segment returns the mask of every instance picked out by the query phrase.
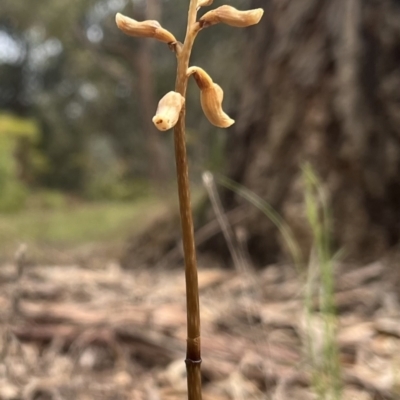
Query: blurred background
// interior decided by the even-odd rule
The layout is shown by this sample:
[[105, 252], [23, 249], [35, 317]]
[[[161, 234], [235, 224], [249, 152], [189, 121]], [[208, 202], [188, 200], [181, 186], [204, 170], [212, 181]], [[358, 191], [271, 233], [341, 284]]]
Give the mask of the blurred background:
[[[113, 237], [118, 229], [127, 233], [127, 222], [136, 205], [163, 197], [174, 188], [175, 167], [171, 131], [161, 135], [150, 122], [160, 98], [174, 87], [176, 62], [168, 47], [154, 41], [128, 38], [116, 29], [115, 14], [121, 11], [137, 20], [158, 19], [182, 41], [185, 32], [186, 1], [104, 1], [40, 2], [31, 13], [23, 1], [3, 0], [0, 24], [0, 124], [2, 145], [0, 211], [5, 220], [0, 235], [3, 242], [13, 240], [76, 241], [96, 239], [97, 234]], [[239, 90], [238, 73], [242, 64], [242, 54], [246, 36], [240, 31], [217, 26], [214, 32], [206, 31], [197, 41], [192, 63], [202, 65], [225, 89], [225, 107], [233, 113]], [[205, 169], [220, 170], [224, 160], [224, 149], [228, 133], [210, 126], [201, 113], [198, 91], [192, 86], [189, 95], [190, 110], [187, 133], [194, 185], [201, 183], [200, 173]], [[70, 211], [68, 219], [52, 222], [54, 218], [62, 218], [56, 210]], [[236, 5], [247, 6], [238, 0]]]
[[[304, 362], [332, 377], [338, 364], [326, 367], [302, 358], [301, 344], [309, 333], [303, 322], [294, 322], [300, 313], [305, 284], [303, 271], [316, 263], [339, 277], [338, 311], [353, 317], [339, 322], [350, 330], [339, 345], [340, 363], [353, 367], [342, 384], [357, 386], [358, 392], [342, 399], [394, 399], [395, 380], [373, 384], [370, 377], [387, 370], [357, 371], [368, 357], [378, 357], [382, 365], [400, 365], [400, 360], [387, 360], [381, 343], [389, 336], [399, 338], [400, 327], [375, 321], [374, 317], [398, 315], [400, 216], [400, 6], [399, 0], [215, 0], [212, 8], [226, 4], [242, 9], [263, 7], [265, 12], [260, 24], [243, 30], [217, 24], [200, 32], [190, 64], [203, 67], [224, 90], [224, 110], [237, 122], [226, 131], [212, 127], [202, 113], [197, 86], [190, 81], [187, 102], [187, 137], [197, 245], [205, 313], [205, 352], [216, 361], [203, 372], [210, 399], [265, 398], [340, 398], [306, 396], [307, 377], [297, 374], [286, 394], [279, 385], [292, 369]], [[182, 258], [172, 132], [157, 132], [151, 121], [160, 98], [174, 87], [176, 60], [168, 47], [155, 41], [124, 36], [114, 25], [117, 11], [138, 20], [155, 19], [182, 41], [185, 33], [188, 0], [41, 0], [29, 5], [23, 0], [0, 0], [0, 257], [6, 290], [4, 301], [30, 300], [32, 304], [14, 308], [14, 336], [25, 342], [26, 359], [18, 360], [18, 350], [9, 356], [27, 370], [15, 379], [26, 379], [19, 389], [11, 384], [8, 399], [77, 398], [77, 393], [104, 398], [160, 399], [184, 398], [179, 343], [185, 340], [184, 309], [181, 275]], [[39, 375], [48, 376], [53, 368], [74, 379], [65, 391], [29, 385], [29, 370], [39, 360], [43, 363]], [[15, 291], [11, 270], [23, 262], [13, 256], [20, 242], [27, 243], [26, 262], [33, 269], [19, 293]], [[93, 379], [100, 372], [108, 376], [103, 389], [85, 385], [78, 379], [81, 370]], [[380, 338], [360, 353], [355, 338]], [[128, 309], [130, 329], [117, 318], [123, 303]], [[264, 347], [266, 331], [272, 334], [268, 352]], [[328, 393], [338, 383], [334, 380], [326, 385]], [[210, 174], [205, 186], [201, 175], [207, 170]], [[271, 350], [273, 368], [265, 364]], [[325, 308], [316, 301], [314, 312]], [[400, 349], [398, 339], [389, 345]], [[333, 290], [328, 281], [324, 294]], [[134, 376], [143, 377], [136, 386]]]
[[[333, 214], [335, 246], [353, 260], [378, 258], [399, 241], [400, 215], [397, 210], [400, 201], [399, 104], [399, 6], [396, 1], [366, 2], [337, 0], [329, 3], [313, 1], [236, 1], [228, 3], [241, 8], [263, 6], [265, 14], [260, 25], [243, 30], [218, 25], [203, 31], [196, 42], [191, 64], [204, 67], [225, 91], [224, 107], [238, 122], [228, 130], [220, 130], [210, 125], [201, 112], [197, 87], [189, 86], [187, 136], [193, 185], [201, 188], [201, 173], [206, 170], [225, 176], [249, 190], [273, 207], [291, 227], [305, 254], [310, 247], [303, 209], [303, 189], [301, 169], [308, 161], [320, 178]], [[31, 13], [21, 0], [3, 0], [0, 24], [0, 124], [2, 145], [0, 209], [2, 243], [21, 240], [63, 242], [115, 237], [117, 231], [129, 233], [130, 217], [137, 208], [151, 199], [160, 204], [173, 192], [175, 171], [171, 133], [158, 133], [151, 123], [158, 101], [174, 85], [175, 59], [167, 47], [153, 41], [126, 37], [115, 28], [115, 12], [122, 12], [136, 19], [157, 19], [182, 40], [185, 30], [186, 1], [104, 1], [40, 2]], [[233, 191], [219, 187], [223, 204], [228, 211], [243, 206], [241, 226], [245, 229], [247, 246], [254, 262], [260, 266], [279, 260], [285, 252], [276, 228], [267, 218], [260, 219], [260, 211]], [[216, 236], [206, 249], [222, 255], [226, 246]], [[201, 209], [200, 224], [214, 217]]]

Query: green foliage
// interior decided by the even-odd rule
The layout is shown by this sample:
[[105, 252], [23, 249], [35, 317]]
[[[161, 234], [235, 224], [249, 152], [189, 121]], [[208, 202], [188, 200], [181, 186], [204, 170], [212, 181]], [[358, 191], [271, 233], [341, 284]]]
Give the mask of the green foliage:
[[90, 200], [129, 201], [139, 198], [146, 197], [150, 194], [151, 190], [149, 182], [142, 180], [131, 181], [127, 180], [116, 179], [111, 175], [101, 177], [97, 177], [90, 180], [86, 188], [85, 196]]
[[10, 114], [0, 114], [0, 212], [15, 212], [22, 208], [25, 204], [28, 193], [28, 188], [18, 179], [18, 172], [21, 173], [22, 166], [18, 164], [15, 156], [19, 144], [23, 141], [32, 143], [37, 140], [38, 134], [37, 126], [34, 120], [19, 118]]
[[37, 124], [35, 120], [31, 118], [23, 118], [17, 117], [11, 114], [3, 112], [5, 113], [0, 113], [0, 136], [7, 136], [13, 138], [28, 138], [33, 142], [37, 141], [39, 134], [39, 130]]
[[[334, 269], [333, 264], [334, 258], [331, 251], [331, 218], [327, 201], [318, 178], [310, 165], [306, 164], [303, 168], [304, 192], [307, 219], [312, 232], [315, 257], [311, 258], [310, 265], [306, 277], [306, 286], [304, 304], [306, 319], [306, 352], [310, 363], [313, 387], [318, 400], [341, 400], [342, 384], [339, 352], [336, 339], [337, 327], [337, 319], [334, 301]], [[217, 182], [226, 188], [231, 190], [248, 201], [264, 213], [279, 230], [286, 243], [298, 271], [301, 272], [303, 263], [300, 249], [290, 228], [276, 210], [267, 202], [246, 188], [224, 177], [217, 177]], [[315, 312], [314, 301], [315, 293], [319, 291], [319, 312]], [[322, 321], [322, 335], [318, 326], [318, 321]], [[316, 335], [321, 335], [318, 339]], [[321, 348], [317, 347], [321, 343]]]
[[133, 202], [82, 202], [55, 192], [40, 193], [29, 199], [26, 207], [17, 213], [9, 214], [0, 214], [0, 250], [23, 241], [32, 246], [45, 244], [61, 246], [71, 246], [82, 245], [93, 242], [103, 242], [113, 243], [126, 239], [130, 235], [138, 230], [158, 211], [165, 205], [153, 198], [149, 198]]
[[[4, 213], [15, 212], [21, 209], [25, 206], [28, 194], [28, 190], [24, 186], [19, 183], [15, 181], [10, 181], [4, 182], [2, 178], [2, 173], [0, 170], [0, 186], [1, 190], [0, 201], [0, 212]], [[1, 170], [1, 164], [0, 167]]]
[[123, 162], [119, 160], [110, 140], [108, 138], [96, 136], [89, 139], [87, 162], [85, 167], [86, 171], [86, 177], [83, 195], [90, 200], [105, 200], [128, 201], [149, 195], [150, 187], [148, 180], [138, 178], [134, 179], [128, 179], [128, 173], [129, 167]]
[[62, 193], [58, 191], [52, 190], [42, 190], [30, 195], [27, 201], [27, 209], [32, 210], [56, 210], [60, 211], [67, 208], [68, 204], [68, 200], [66, 196]]
[[[131, 57], [140, 47], [139, 41], [124, 37], [115, 27], [115, 13], [119, 11], [139, 20], [144, 16], [146, 1], [129, 2], [125, 0], [42, 1], [35, 4], [35, 13], [29, 12], [25, 0], [3, 0], [2, 11], [8, 21], [0, 21], [0, 31], [9, 34], [21, 50], [18, 60], [8, 63], [0, 63], [0, 91], [13, 92], [13, 98], [6, 105], [0, 102], [0, 106], [28, 113], [38, 121], [39, 134], [31, 153], [30, 175], [35, 185], [74, 192], [92, 198], [131, 198], [143, 183], [126, 184], [128, 177], [141, 181], [149, 178], [148, 158], [150, 146], [142, 115], [149, 113], [140, 97], [140, 81], [137, 59]], [[199, 63], [208, 70], [218, 83], [225, 87], [225, 104], [228, 109], [234, 107], [235, 94], [240, 82], [234, 79], [241, 67], [241, 45], [245, 40], [240, 30], [216, 26], [211, 30], [205, 30], [199, 37], [193, 56], [193, 64]], [[190, 84], [188, 101], [192, 111], [188, 116], [188, 125], [194, 133], [192, 144], [189, 148], [191, 161], [200, 170], [219, 167], [222, 163], [222, 151], [227, 133], [216, 130], [204, 120], [199, 101], [198, 91]], [[150, 63], [155, 93], [148, 93], [156, 101], [171, 89], [177, 63], [167, 47], [154, 42]], [[108, 176], [105, 182], [93, 176], [90, 161], [92, 136], [107, 137], [115, 153], [114, 164], [124, 163], [124, 176], [117, 176], [116, 183]], [[187, 13], [187, 0], [175, 0], [172, 5], [160, 0], [161, 24], [172, 31], [182, 40], [186, 29], [185, 20], [177, 16]], [[170, 137], [166, 135], [159, 140], [161, 147], [169, 148], [164, 153], [173, 153]], [[249, 0], [231, 0], [230, 5], [246, 9], [249, 5]], [[200, 61], [200, 56], [205, 50], [211, 56]]]
[[[318, 178], [310, 164], [305, 164], [303, 168], [303, 176], [305, 187], [305, 197], [307, 218], [313, 234], [314, 251], [316, 255], [315, 259], [310, 261], [310, 269], [308, 275], [307, 294], [305, 303], [308, 329], [308, 351], [313, 369], [313, 387], [319, 399], [324, 400], [341, 400], [342, 386], [339, 352], [336, 339], [337, 328], [338, 324], [334, 299], [334, 270], [330, 236], [331, 228], [331, 218], [326, 197]], [[322, 338], [322, 348], [316, 348], [315, 343], [319, 341], [313, 337], [313, 319], [315, 315], [322, 320], [323, 331]], [[318, 290], [319, 292], [319, 312], [317, 315], [313, 310], [313, 295]], [[314, 263], [317, 271], [312, 269]]]

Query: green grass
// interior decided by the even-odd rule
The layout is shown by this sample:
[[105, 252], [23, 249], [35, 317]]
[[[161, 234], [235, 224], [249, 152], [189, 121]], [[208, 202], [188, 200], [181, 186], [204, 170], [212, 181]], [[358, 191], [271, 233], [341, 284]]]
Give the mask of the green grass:
[[299, 272], [303, 264], [301, 253], [301, 250], [290, 227], [289, 226], [275, 209], [266, 201], [245, 187], [235, 182], [224, 176], [217, 176], [216, 181], [222, 186], [232, 191], [246, 200], [261, 211], [277, 228], [282, 236], [287, 246], [295, 266]]
[[122, 240], [128, 236], [140, 230], [142, 226], [163, 209], [161, 202], [155, 198], [147, 198], [133, 202], [104, 202], [100, 203], [80, 202], [70, 205], [63, 203], [54, 208], [47, 208], [39, 207], [35, 204], [31, 205], [17, 213], [7, 214], [0, 214], [0, 247], [7, 246], [20, 242], [39, 244], [69, 245], [73, 246], [91, 242], [115, 241]]
[[[308, 278], [305, 303], [307, 322], [309, 329], [308, 348], [310, 360], [312, 367], [312, 380], [314, 390], [319, 400], [340, 400], [342, 396], [342, 390], [341, 369], [339, 357], [339, 351], [336, 339], [338, 324], [334, 296], [334, 259], [331, 248], [331, 239], [332, 219], [326, 197], [319, 179], [310, 164], [304, 164], [303, 169], [303, 178], [305, 185], [305, 200], [307, 217], [314, 239], [314, 250], [317, 266], [317, 282], [312, 282], [313, 272], [311, 262]], [[313, 338], [312, 319], [315, 314], [322, 321], [323, 331], [322, 348], [318, 349], [314, 347], [315, 338]], [[312, 296], [319, 291], [319, 313], [313, 311]]]
[[[305, 295], [303, 299], [306, 319], [305, 352], [308, 360], [308, 368], [311, 373], [313, 390], [318, 400], [340, 400], [342, 395], [342, 385], [340, 360], [336, 337], [338, 325], [334, 296], [334, 258], [331, 248], [331, 240], [332, 218], [330, 214], [330, 208], [318, 177], [310, 164], [305, 164], [302, 169], [304, 188], [305, 208], [307, 219], [313, 238], [313, 253], [308, 270], [305, 277]], [[278, 229], [285, 241], [298, 272], [303, 271], [303, 261], [301, 255], [301, 250], [290, 227], [274, 208], [264, 200], [246, 188], [224, 177], [218, 177], [216, 182], [247, 200], [265, 214]], [[322, 323], [322, 347], [317, 349], [314, 322], [319, 319]], [[314, 310], [314, 297], [318, 297], [318, 311]]]

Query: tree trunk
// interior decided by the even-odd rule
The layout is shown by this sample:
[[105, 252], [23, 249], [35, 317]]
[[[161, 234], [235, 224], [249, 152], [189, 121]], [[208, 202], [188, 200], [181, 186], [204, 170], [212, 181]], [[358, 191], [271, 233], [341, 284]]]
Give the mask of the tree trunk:
[[[301, 163], [310, 162], [319, 177], [328, 195], [334, 223], [333, 236], [336, 249], [343, 249], [347, 259], [362, 261], [376, 258], [399, 242], [400, 230], [400, 2], [393, 0], [252, 0], [252, 7], [264, 7], [265, 13], [260, 25], [250, 29], [245, 58], [247, 63], [243, 78], [242, 97], [228, 146], [227, 173], [229, 177], [257, 194], [273, 206], [291, 227], [305, 252], [309, 251], [311, 240], [305, 217], [304, 190], [301, 174]], [[247, 230], [248, 250], [255, 263], [261, 265], [278, 261], [285, 252], [283, 242], [273, 224], [253, 206], [248, 205], [248, 214], [242, 225]], [[226, 208], [230, 209], [247, 202], [232, 192], [224, 191], [223, 198]]]

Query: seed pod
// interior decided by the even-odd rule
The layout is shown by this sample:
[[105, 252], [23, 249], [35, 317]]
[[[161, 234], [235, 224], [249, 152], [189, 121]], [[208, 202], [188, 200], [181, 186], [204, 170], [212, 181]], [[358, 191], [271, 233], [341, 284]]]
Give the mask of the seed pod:
[[213, 82], [211, 77], [201, 68], [197, 67], [190, 67], [187, 72], [187, 76], [193, 75], [200, 90], [200, 98], [203, 111], [210, 123], [218, 127], [226, 128], [232, 125], [235, 121], [228, 116], [222, 109], [223, 91], [219, 85]]
[[158, 21], [154, 20], [148, 20], [140, 22], [125, 16], [117, 12], [116, 17], [116, 22], [119, 29], [129, 36], [142, 37], [154, 38], [160, 41], [168, 44], [169, 43], [176, 42], [176, 39], [172, 33], [162, 27]]
[[246, 27], [257, 24], [260, 20], [263, 15], [264, 11], [260, 8], [251, 10], [240, 11], [233, 7], [232, 6], [224, 5], [208, 12], [200, 18], [200, 22], [203, 26], [207, 26], [214, 25], [218, 23], [223, 23], [231, 26], [238, 27]]
[[179, 118], [181, 110], [183, 106], [185, 101], [184, 97], [180, 94], [174, 91], [170, 91], [160, 100], [157, 109], [156, 114], [153, 118], [152, 121], [158, 130], [163, 131], [170, 129], [175, 126]]

